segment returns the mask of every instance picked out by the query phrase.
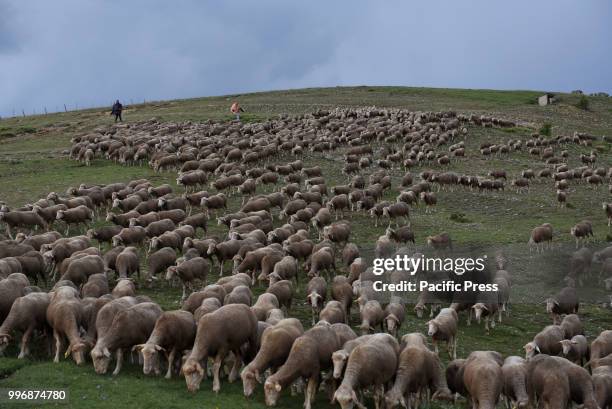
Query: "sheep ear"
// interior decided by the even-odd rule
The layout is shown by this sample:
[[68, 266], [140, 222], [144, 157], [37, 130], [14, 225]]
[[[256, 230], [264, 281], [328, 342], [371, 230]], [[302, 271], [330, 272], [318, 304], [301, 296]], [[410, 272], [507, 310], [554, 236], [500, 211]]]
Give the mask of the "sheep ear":
[[485, 305], [483, 305], [483, 309], [489, 311], [488, 307]]
[[199, 375], [202, 376], [204, 375], [204, 371], [201, 365], [199, 364], [201, 363], [196, 363], [195, 368]]
[[558, 301], [556, 300], [554, 300], [553, 303], [557, 306], [559, 306], [560, 305]]
[[132, 351], [136, 351], [140, 352], [143, 349], [144, 345], [145, 344], [137, 344], [132, 347]]
[[68, 358], [68, 357], [72, 351], [71, 350], [71, 346], [68, 346], [68, 347], [65, 352], [64, 357], [64, 358]]
[[535, 348], [535, 350], [539, 353], [541, 353], [539, 346], [536, 345]]
[[106, 358], [110, 358], [111, 355], [109, 350], [107, 349], [109, 348], [104, 348], [103, 353], [103, 354]]
[[280, 382], [279, 384], [278, 382], [274, 384], [274, 387], [277, 392], [281, 392], [282, 388], [280, 384]]
[[579, 343], [578, 342], [574, 340], [571, 340], [570, 343], [575, 345]]

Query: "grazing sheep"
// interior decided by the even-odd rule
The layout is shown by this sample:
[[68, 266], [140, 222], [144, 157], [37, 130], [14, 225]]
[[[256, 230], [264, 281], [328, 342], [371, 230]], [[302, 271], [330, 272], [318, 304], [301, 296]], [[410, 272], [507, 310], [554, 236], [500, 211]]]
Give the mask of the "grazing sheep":
[[330, 240], [334, 243], [339, 244], [347, 244], [350, 236], [351, 232], [350, 224], [343, 222], [336, 222], [329, 226], [324, 227], [323, 232], [323, 238]]
[[46, 333], [47, 325], [46, 312], [50, 302], [50, 294], [42, 292], [34, 292], [18, 298], [13, 302], [10, 311], [0, 326], [0, 352], [3, 353], [13, 337], [14, 332], [22, 332], [20, 351], [17, 359], [24, 359], [30, 352], [29, 343], [36, 329]]
[[93, 274], [88, 277], [87, 282], [83, 286], [81, 292], [83, 298], [90, 297], [98, 298], [106, 294], [110, 293], [108, 282], [106, 275], [102, 273], [96, 273], [98, 274]]
[[0, 222], [6, 223], [6, 230], [11, 240], [13, 237], [11, 229], [14, 228], [21, 227], [28, 228], [39, 227], [43, 229], [47, 229], [49, 224], [37, 213], [33, 211], [8, 211], [6, 212], [0, 212]]
[[125, 278], [121, 279], [121, 277], [117, 282], [115, 286], [112, 291], [112, 296], [115, 298], [119, 298], [127, 296], [135, 296], [136, 292], [135, 290], [135, 286], [134, 282], [130, 279]]
[[182, 309], [194, 313], [197, 308], [202, 304], [202, 301], [208, 298], [216, 298], [222, 305], [227, 293], [223, 286], [215, 284], [211, 284], [206, 286], [203, 290], [196, 292], [190, 294], [187, 299], [183, 302]]
[[195, 339], [197, 326], [193, 316], [189, 311], [177, 310], [162, 313], [157, 319], [153, 330], [147, 341], [143, 344], [136, 345], [131, 349], [142, 353], [143, 361], [143, 373], [147, 375], [154, 371], [157, 376], [160, 372], [159, 365], [159, 352], [165, 352], [167, 360], [167, 370], [165, 378], [170, 379], [172, 375], [172, 371], [175, 365], [176, 358], [180, 358], [180, 354], [185, 350], [191, 348]]
[[444, 232], [434, 236], [428, 236], [426, 239], [427, 245], [437, 250], [442, 250], [447, 249], [452, 250], [452, 241], [449, 234]]
[[374, 391], [375, 406], [380, 408], [383, 403], [385, 384], [393, 380], [398, 364], [399, 346], [395, 338], [388, 336], [388, 338], [373, 338], [366, 342], [356, 346], [350, 353], [346, 366], [345, 373], [341, 384], [334, 394], [334, 400], [338, 402], [343, 409], [351, 408], [355, 405], [363, 407], [356, 394], [367, 388], [372, 387]]
[[473, 351], [468, 357], [462, 366], [463, 380], [467, 394], [472, 402], [472, 407], [476, 409], [494, 409], [497, 404], [503, 388], [503, 375], [502, 371], [503, 359], [500, 353], [493, 351]]
[[307, 273], [308, 277], [315, 277], [320, 275], [320, 272], [325, 271], [329, 274], [331, 269], [332, 274], [335, 270], [335, 262], [334, 257], [333, 250], [328, 247], [324, 247], [319, 250], [315, 251], [314, 250], [310, 259], [310, 269]]
[[174, 249], [167, 247], [165, 247], [149, 255], [148, 260], [147, 258], [148, 272], [147, 270], [148, 275], [147, 279], [150, 280], [155, 278], [158, 274], [163, 272], [169, 267], [175, 264], [176, 257], [176, 253]]
[[385, 314], [379, 302], [375, 300], [369, 300], [360, 308], [361, 322], [360, 328], [362, 332], [362, 335], [368, 334], [371, 331], [376, 331], [375, 327], [380, 326], [380, 330], [383, 331], [384, 329], [384, 320]]
[[393, 229], [390, 227], [387, 228], [385, 234], [389, 239], [394, 241], [397, 243], [406, 243], [410, 242], [415, 244], [415, 237], [413, 232], [410, 226], [403, 226]]
[[108, 330], [103, 332], [98, 331], [98, 338], [94, 347], [91, 352], [91, 355], [96, 373], [103, 374], [108, 370], [112, 352], [116, 354], [116, 366], [113, 372], [115, 376], [119, 374], [123, 363], [123, 352], [130, 351], [133, 346], [144, 343], [148, 340], [155, 326], [156, 321], [161, 315], [163, 311], [157, 304], [150, 302], [144, 302], [132, 306], [116, 313], [113, 318]]
[[533, 229], [531, 233], [531, 237], [529, 241], [529, 247], [531, 252], [535, 245], [536, 251], [540, 250], [540, 248], [543, 252], [545, 243], [552, 245], [553, 235], [553, 229], [551, 224], [545, 223]]
[[256, 356], [243, 370], [241, 374], [244, 396], [249, 397], [253, 395], [257, 381], [269, 367], [273, 372], [283, 365], [288, 357], [295, 340], [304, 334], [304, 329], [300, 321], [294, 318], [288, 318], [280, 321], [278, 323], [264, 331], [261, 338], [261, 346]]
[[206, 259], [201, 257], [195, 257], [188, 260], [183, 260], [175, 266], [171, 266], [167, 268], [166, 276], [166, 280], [171, 280], [174, 275], [177, 275], [182, 283], [183, 291], [181, 300], [184, 300], [187, 296], [187, 289], [191, 289], [195, 280], [200, 280], [205, 286], [207, 276], [211, 268], [210, 262]]
[[258, 321], [266, 321], [267, 314], [270, 310], [279, 308], [279, 301], [275, 295], [271, 293], [262, 293], [257, 299], [255, 303], [251, 308], [255, 315]]
[[396, 337], [397, 337], [398, 332], [401, 327], [405, 317], [405, 310], [404, 306], [398, 296], [392, 296], [389, 304], [385, 307], [384, 314], [384, 323], [386, 327], [387, 332]]
[[326, 325], [316, 325], [294, 341], [286, 361], [278, 370], [265, 381], [264, 388], [266, 405], [273, 406], [277, 404], [281, 391], [300, 377], [309, 380], [305, 395], [304, 409], [311, 409], [321, 378], [321, 371], [331, 369], [333, 363], [331, 358], [334, 351], [339, 350], [348, 339], [339, 335], [339, 331], [347, 332], [346, 325], [342, 324]]
[[348, 324], [350, 320], [350, 309], [353, 301], [352, 297], [353, 291], [352, 287], [347, 277], [341, 275], [334, 277], [331, 287], [331, 293], [332, 299], [340, 302], [345, 316], [345, 323]]
[[415, 401], [417, 407], [418, 397], [425, 395], [424, 399], [428, 400], [429, 392], [433, 392], [432, 398], [451, 400], [451, 393], [447, 386], [442, 365], [438, 356], [427, 348], [425, 337], [419, 333], [413, 333], [402, 336], [402, 343], [401, 352], [399, 356], [397, 372], [393, 386], [385, 395], [386, 407], [390, 409], [400, 406], [405, 407], [412, 407], [411, 401]]
[[458, 316], [456, 311], [451, 308], [443, 308], [434, 319], [427, 322], [428, 330], [428, 335], [432, 337], [432, 340], [436, 354], [438, 354], [438, 342], [442, 341], [446, 342], [450, 359], [456, 359], [457, 332], [458, 322]]
[[246, 305], [250, 307], [252, 304], [252, 298], [253, 296], [251, 291], [248, 286], [244, 285], [239, 285], [235, 287], [225, 296], [223, 304], [225, 305], [232, 304], [242, 304]]
[[[123, 228], [119, 234], [115, 235], [112, 239], [112, 243], [113, 247], [118, 246], [140, 245], [144, 242], [147, 236], [146, 228], [139, 226], [132, 226], [134, 227]], [[151, 226], [150, 224], [147, 228]]]
[[46, 316], [47, 322], [53, 330], [53, 336], [55, 343], [55, 349], [54, 362], [59, 364], [60, 356], [63, 350], [64, 339], [67, 339], [69, 344], [65, 356], [71, 354], [78, 366], [84, 363], [84, 349], [87, 348], [80, 335], [79, 327], [85, 323], [85, 316], [83, 306], [78, 296], [78, 292], [74, 288], [68, 287], [60, 287], [54, 291], [51, 296], [49, 305], [46, 311]]
[[122, 227], [118, 225], [114, 225], [110, 226], [104, 226], [100, 228], [96, 229], [91, 229], [87, 231], [87, 235], [90, 239], [94, 239], [100, 243], [111, 243], [113, 237], [119, 234], [122, 229]]
[[519, 409], [523, 409], [527, 408], [529, 399], [526, 389], [527, 364], [523, 358], [518, 356], [508, 356], [504, 361], [502, 368], [503, 386], [503, 394], [505, 397], [506, 403], [506, 407], [515, 407]]
[[282, 280], [274, 283], [271, 283], [266, 291], [266, 293], [274, 294], [278, 301], [280, 307], [284, 307], [286, 312], [291, 309], [292, 301], [294, 294], [293, 287], [291, 281], [287, 280]]
[[332, 300], [327, 302], [325, 306], [319, 314], [319, 322], [324, 321], [330, 324], [341, 323], [346, 323], [346, 314], [344, 309], [340, 301]]
[[201, 317], [218, 309], [222, 306], [221, 302], [216, 298], [207, 298], [202, 300], [200, 306], [197, 307], [194, 312], [193, 315], [196, 323], [198, 323]]
[[535, 407], [536, 400], [538, 403], [538, 407], [549, 408], [566, 408], [570, 399], [570, 384], [567, 373], [563, 369], [561, 362], [558, 358], [545, 355], [541, 355], [527, 361], [526, 368], [526, 387], [529, 398], [529, 403]]
[[558, 325], [548, 325], [534, 337], [532, 341], [526, 344], [523, 348], [526, 354], [526, 359], [529, 359], [538, 354], [558, 355], [562, 350], [561, 342], [564, 338], [564, 330]]
[[579, 243], [582, 239], [585, 243], [588, 240], [589, 236], [594, 237], [592, 228], [592, 224], [589, 220], [584, 220], [574, 225], [570, 230], [570, 234], [575, 238], [576, 242], [576, 248], [579, 248]]
[[74, 208], [70, 208], [66, 210], [59, 210], [55, 219], [64, 221], [66, 224], [66, 230], [65, 235], [68, 235], [69, 228], [72, 224], [76, 225], [83, 224], [87, 227], [89, 223], [93, 222], [94, 214], [93, 210], [88, 207], [84, 205], [79, 206]]
[[602, 364], [598, 361], [601, 359], [612, 353], [612, 330], [604, 330], [592, 341], [590, 350], [591, 368], [594, 369], [600, 366]]
[[612, 225], [612, 203], [602, 203], [602, 207], [607, 217], [608, 221], [608, 227], [611, 227]]
[[139, 260], [138, 251], [136, 247], [126, 247], [117, 255], [115, 263], [115, 269], [120, 279], [121, 278], [129, 278], [132, 274], [137, 273], [138, 278], [140, 278], [140, 265]]
[[94, 274], [100, 274], [104, 275], [104, 262], [100, 256], [96, 255], [83, 255], [83, 257], [72, 259], [65, 272], [60, 278], [60, 280], [67, 280], [73, 282], [77, 287], [85, 284], [90, 276]]
[[[188, 390], [194, 392], [198, 390], [206, 372], [205, 364], [209, 357], [214, 356], [213, 375], [213, 391], [218, 393], [221, 387], [220, 372], [224, 360], [229, 352], [233, 352], [235, 361], [228, 380], [232, 382], [237, 379], [242, 355], [241, 348], [243, 344], [248, 343], [251, 349], [255, 347], [257, 342], [257, 319], [249, 307], [242, 304], [231, 304], [222, 307], [215, 311], [202, 316], [198, 322], [196, 335], [193, 347], [190, 354], [182, 367], [182, 372], [185, 377]], [[204, 362], [204, 369], [200, 363]]]
[[570, 339], [576, 335], [584, 335], [584, 326], [577, 314], [567, 314], [563, 319], [560, 325], [564, 332], [565, 339]]
[[579, 303], [576, 291], [576, 289], [571, 287], [565, 287], [560, 290], [558, 294], [546, 300], [546, 312], [551, 315], [554, 324], [559, 324], [560, 314], [577, 314], [579, 307]]

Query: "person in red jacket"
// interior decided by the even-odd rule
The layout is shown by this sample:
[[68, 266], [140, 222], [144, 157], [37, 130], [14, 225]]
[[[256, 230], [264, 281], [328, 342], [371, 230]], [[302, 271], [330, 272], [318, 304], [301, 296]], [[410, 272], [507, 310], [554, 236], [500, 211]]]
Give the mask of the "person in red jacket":
[[244, 112], [244, 111], [240, 106], [238, 102], [234, 101], [231, 106], [230, 110], [235, 116], [236, 114], [236, 120], [240, 121], [240, 112]]

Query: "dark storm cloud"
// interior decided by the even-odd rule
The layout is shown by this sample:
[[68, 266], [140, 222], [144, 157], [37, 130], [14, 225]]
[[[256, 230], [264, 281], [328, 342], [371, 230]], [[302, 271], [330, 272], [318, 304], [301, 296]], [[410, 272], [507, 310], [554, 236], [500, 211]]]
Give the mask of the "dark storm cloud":
[[12, 110], [57, 109], [64, 104], [84, 106], [107, 104], [117, 98], [125, 100], [164, 99], [297, 87], [365, 84], [518, 89], [612, 91], [610, 70], [611, 6], [606, 0], [581, 1], [561, 0], [494, 2], [481, 0], [467, 2], [445, 1], [427, 2], [385, 1], [292, 2], [277, 0], [223, 2], [187, 0], [170, 2], [69, 0], [37, 1], [0, 0], [0, 114], [10, 114]]

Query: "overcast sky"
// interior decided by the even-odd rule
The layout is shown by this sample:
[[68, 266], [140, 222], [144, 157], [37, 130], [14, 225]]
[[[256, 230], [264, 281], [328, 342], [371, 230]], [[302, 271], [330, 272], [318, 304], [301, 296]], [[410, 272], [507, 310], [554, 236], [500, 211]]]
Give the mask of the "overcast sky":
[[353, 85], [396, 85], [468, 88], [607, 91], [612, 94], [612, 3], [608, 0], [475, 0], [371, 1], [209, 0], [137, 1], [123, 0], [0, 0], [0, 115], [25, 112], [63, 109], [63, 104], [82, 107], [106, 105], [118, 98], [126, 102], [228, 94], [242, 92], [320, 86]]

